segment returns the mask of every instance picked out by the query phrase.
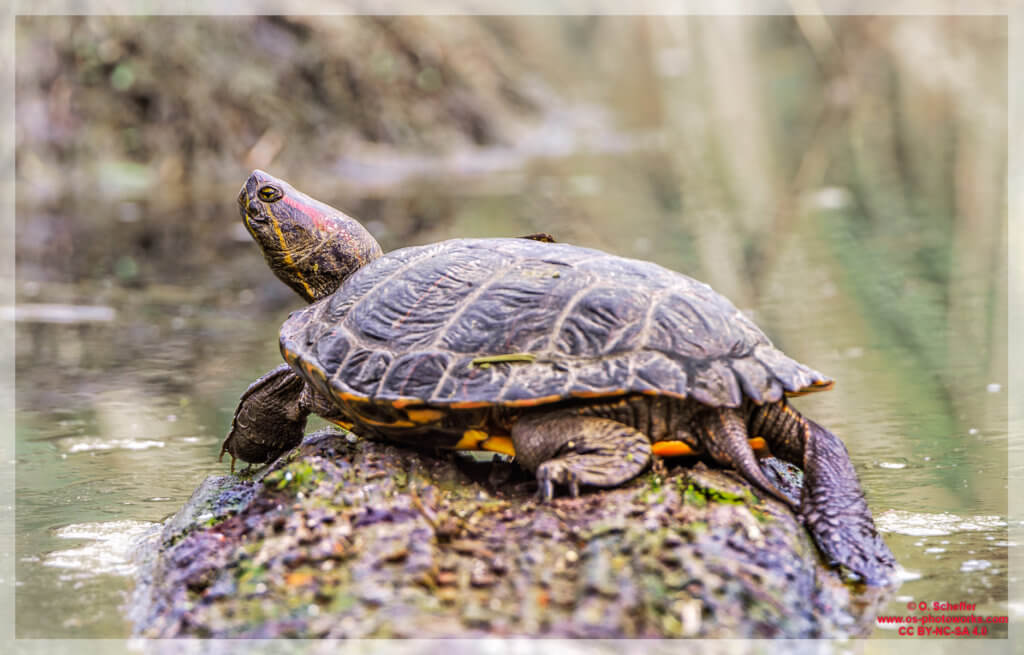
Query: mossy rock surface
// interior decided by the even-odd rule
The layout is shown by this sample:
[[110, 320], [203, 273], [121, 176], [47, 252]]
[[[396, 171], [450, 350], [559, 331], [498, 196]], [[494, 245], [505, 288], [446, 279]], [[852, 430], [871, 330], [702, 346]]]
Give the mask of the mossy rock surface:
[[690, 462], [646, 473], [623, 487], [537, 503], [531, 478], [508, 462], [475, 462], [453, 453], [420, 452], [328, 431], [309, 435], [302, 445], [252, 477], [210, 477], [151, 545], [132, 606], [138, 634], [149, 637], [418, 637], [512, 635], [591, 637], [806, 637], [857, 635], [870, 631], [879, 599], [866, 599], [820, 563], [814, 544], [787, 507], [753, 489], [736, 475]]

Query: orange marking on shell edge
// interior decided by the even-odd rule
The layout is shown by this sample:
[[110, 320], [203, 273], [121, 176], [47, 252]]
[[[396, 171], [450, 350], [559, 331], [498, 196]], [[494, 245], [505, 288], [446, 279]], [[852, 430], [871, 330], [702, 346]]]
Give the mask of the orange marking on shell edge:
[[421, 400], [417, 398], [407, 397], [399, 398], [391, 402], [392, 406], [397, 409], [403, 409], [408, 406], [422, 404]]
[[834, 381], [816, 381], [810, 385], [798, 390], [785, 392], [786, 397], [797, 397], [822, 391], [827, 391], [832, 389], [834, 385]]
[[454, 409], [471, 409], [487, 407], [494, 405], [495, 403], [488, 401], [466, 401], [462, 402], [458, 402], [452, 403], [448, 406]]
[[563, 396], [560, 394], [554, 394], [552, 395], [528, 399], [508, 401], [500, 403], [501, 405], [509, 407], [527, 407], [556, 402], [562, 400]]
[[626, 389], [613, 389], [615, 390], [597, 391], [598, 390], [590, 391], [574, 391], [570, 392], [570, 396], [578, 398], [593, 398], [608, 397], [622, 395], [626, 393]]
[[338, 392], [338, 397], [340, 397], [343, 401], [364, 403], [369, 402], [369, 398], [350, 393], [344, 392]]
[[357, 418], [359, 422], [368, 425], [380, 427], [396, 427], [401, 428], [412, 427], [416, 427], [416, 424], [410, 421], [396, 420], [389, 421], [373, 419], [361, 415]]
[[353, 429], [354, 425], [353, 423], [344, 421], [337, 419], [326, 419], [331, 423], [338, 426], [350, 431]]
[[405, 412], [409, 419], [418, 424], [429, 423], [440, 420], [444, 415], [444, 411], [433, 409], [412, 409]]
[[756, 451], [760, 450], [764, 450], [768, 447], [764, 438], [758, 437], [753, 437], [748, 440], [750, 445], [752, 449]]
[[666, 457], [692, 455], [695, 453], [691, 446], [682, 441], [674, 440], [670, 441], [662, 441], [652, 444], [652, 454], [662, 457]]
[[654, 396], [662, 396], [680, 399], [683, 400], [687, 398], [687, 394], [658, 389], [644, 389], [639, 391], [628, 391], [624, 390], [623, 393], [639, 393], [643, 395]]

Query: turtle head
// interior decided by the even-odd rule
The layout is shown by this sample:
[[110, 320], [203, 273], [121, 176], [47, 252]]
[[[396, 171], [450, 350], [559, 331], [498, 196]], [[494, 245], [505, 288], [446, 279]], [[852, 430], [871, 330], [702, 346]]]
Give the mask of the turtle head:
[[340, 211], [297, 190], [286, 182], [256, 169], [243, 186], [238, 197], [239, 208], [246, 228], [260, 246], [269, 265], [276, 275], [309, 303], [320, 299], [332, 293], [356, 270], [383, 254], [380, 245], [359, 222]]

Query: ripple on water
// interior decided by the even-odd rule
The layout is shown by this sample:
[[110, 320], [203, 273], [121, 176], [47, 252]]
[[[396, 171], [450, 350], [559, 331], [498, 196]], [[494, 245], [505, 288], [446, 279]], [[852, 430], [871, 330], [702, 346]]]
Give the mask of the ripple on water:
[[74, 524], [55, 530], [55, 536], [67, 539], [86, 540], [90, 543], [70, 549], [50, 552], [43, 556], [43, 565], [72, 571], [76, 577], [92, 577], [104, 574], [127, 576], [134, 575], [136, 565], [132, 559], [132, 552], [140, 537], [159, 524], [153, 522], [123, 520], [117, 521]]
[[901, 457], [893, 458], [877, 462], [876, 467], [883, 469], [887, 469], [898, 470], [906, 468], [909, 466], [909, 460]]
[[151, 448], [162, 448], [166, 445], [164, 441], [145, 439], [121, 438], [105, 438], [97, 436], [77, 436], [75, 437], [68, 437], [57, 440], [57, 447], [61, 452], [69, 454], [95, 451], [118, 450], [143, 450]]
[[960, 532], [973, 532], [995, 530], [1007, 527], [1007, 522], [999, 516], [989, 515], [963, 517], [948, 513], [923, 513], [898, 510], [887, 510], [876, 517], [875, 522], [878, 529], [883, 532], [901, 534], [911, 536], [938, 536], [949, 535]]
[[960, 571], [966, 573], [984, 570], [993, 566], [992, 562], [982, 559], [972, 559], [964, 561], [961, 565]]

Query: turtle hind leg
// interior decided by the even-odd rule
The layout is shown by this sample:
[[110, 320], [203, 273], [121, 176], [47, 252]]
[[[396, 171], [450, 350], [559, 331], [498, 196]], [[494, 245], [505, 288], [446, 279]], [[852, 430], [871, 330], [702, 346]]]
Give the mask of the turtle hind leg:
[[568, 486], [571, 496], [577, 496], [581, 484], [603, 487], [614, 487], [638, 475], [648, 464], [651, 458], [650, 440], [645, 434], [627, 425], [610, 419], [572, 414], [538, 414], [520, 417], [510, 430], [518, 462], [526, 468], [536, 472], [540, 496], [547, 501], [553, 497], [555, 483]]
[[792, 507], [794, 503], [767, 478], [761, 469], [749, 441], [746, 423], [742, 414], [737, 409], [723, 408], [707, 409], [697, 416], [695, 425], [696, 431], [708, 452], [718, 463], [735, 468], [748, 480], [774, 497]]
[[801, 506], [801, 518], [813, 535], [818, 546], [830, 561], [845, 566], [871, 585], [885, 585], [891, 583], [895, 568], [895, 558], [876, 529], [847, 450], [840, 439], [832, 433], [809, 419], [804, 418], [807, 428], [804, 453], [804, 484]]

